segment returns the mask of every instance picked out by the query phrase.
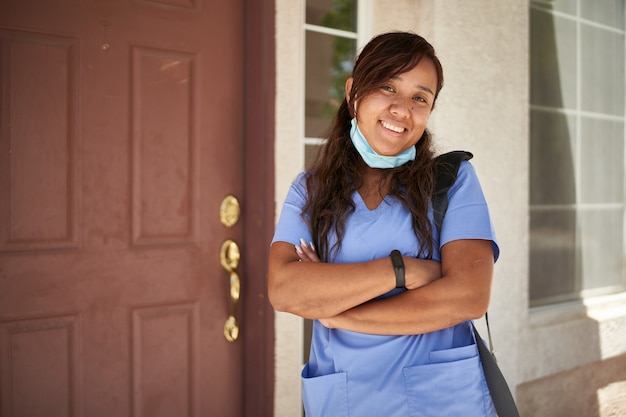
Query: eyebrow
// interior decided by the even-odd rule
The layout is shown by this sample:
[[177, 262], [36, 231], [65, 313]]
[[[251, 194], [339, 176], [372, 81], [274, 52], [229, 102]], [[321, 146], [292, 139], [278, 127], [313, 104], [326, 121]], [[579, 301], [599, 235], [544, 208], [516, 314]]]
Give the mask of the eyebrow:
[[[416, 84], [413, 86], [422, 91], [423, 91], [427, 92], [434, 96], [435, 94], [429, 87], [421, 85], [422, 84]], [[395, 75], [392, 79], [403, 81], [402, 77], [396, 76]]]
[[427, 92], [434, 96], [435, 94], [431, 89], [425, 86], [420, 85], [416, 85], [414, 86], [420, 90]]

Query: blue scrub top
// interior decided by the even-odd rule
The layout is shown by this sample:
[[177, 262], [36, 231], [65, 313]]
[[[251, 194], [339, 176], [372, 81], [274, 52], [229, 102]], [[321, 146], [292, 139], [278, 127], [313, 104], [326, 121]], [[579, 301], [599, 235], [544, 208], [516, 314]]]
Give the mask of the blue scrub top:
[[[371, 335], [338, 329], [329, 329], [314, 320], [310, 357], [302, 373], [304, 405], [307, 417], [324, 416], [392, 417], [397, 416], [491, 416], [495, 415], [481, 368], [469, 321], [450, 328], [422, 335], [394, 336]], [[412, 228], [410, 213], [398, 200], [388, 195], [374, 211], [368, 209], [356, 190], [352, 196], [356, 209], [348, 219], [341, 247], [332, 262], [339, 263], [361, 262], [387, 257], [393, 249], [398, 249], [404, 255], [417, 257], [419, 245]], [[460, 166], [457, 180], [448, 193], [449, 204], [442, 226], [440, 240], [434, 225], [435, 241], [439, 240], [439, 246], [434, 248], [433, 259], [440, 260], [440, 249], [448, 242], [461, 239], [483, 239], [492, 241], [495, 260], [500, 254], [485, 198], [474, 169], [470, 162], [465, 161]], [[307, 241], [313, 240], [307, 223], [301, 214], [306, 198], [306, 173], [302, 173], [294, 181], [285, 200], [272, 242], [281, 241], [296, 245], [302, 237]], [[383, 296], [392, 296], [404, 290], [396, 289]], [[432, 209], [429, 214], [432, 223]]]

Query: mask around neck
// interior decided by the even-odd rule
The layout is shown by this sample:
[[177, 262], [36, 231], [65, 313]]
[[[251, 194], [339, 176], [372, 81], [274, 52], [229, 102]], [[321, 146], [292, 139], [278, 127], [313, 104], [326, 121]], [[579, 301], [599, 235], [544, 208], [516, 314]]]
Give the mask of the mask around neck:
[[358, 127], [356, 119], [354, 117], [351, 121], [352, 126], [350, 131], [350, 135], [352, 142], [360, 155], [367, 165], [372, 168], [381, 168], [385, 169], [398, 167], [406, 163], [415, 159], [416, 153], [415, 146], [412, 146], [399, 154], [394, 156], [386, 156], [378, 154], [373, 150]]

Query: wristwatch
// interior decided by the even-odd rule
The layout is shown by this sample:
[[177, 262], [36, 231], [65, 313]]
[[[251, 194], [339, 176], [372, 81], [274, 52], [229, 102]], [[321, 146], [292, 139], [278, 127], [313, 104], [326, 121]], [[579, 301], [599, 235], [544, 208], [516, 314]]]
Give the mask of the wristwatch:
[[391, 261], [394, 269], [396, 280], [396, 288], [405, 288], [405, 268], [402, 256], [399, 250], [393, 250], [390, 254]]

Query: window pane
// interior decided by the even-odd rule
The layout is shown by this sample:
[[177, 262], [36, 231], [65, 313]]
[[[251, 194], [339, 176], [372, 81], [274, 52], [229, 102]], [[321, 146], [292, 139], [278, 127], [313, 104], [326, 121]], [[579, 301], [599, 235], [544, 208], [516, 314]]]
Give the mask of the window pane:
[[[553, 10], [572, 15], [576, 15], [577, 9], [576, 0], [532, 0], [531, 5], [535, 7], [539, 7], [548, 10]], [[597, 1], [593, 0], [591, 1]]]
[[579, 215], [580, 239], [583, 249], [581, 256], [581, 274], [583, 278], [583, 290], [593, 290], [597, 294], [606, 293], [617, 288], [623, 282], [622, 269], [623, 241], [622, 237], [623, 225], [623, 210], [619, 209], [612, 210], [596, 210], [582, 211]]
[[321, 26], [349, 31], [356, 32], [357, 4], [357, 0], [307, 0], [306, 5], [306, 23]]
[[321, 146], [317, 145], [305, 145], [305, 169], [310, 169], [313, 163], [317, 156], [318, 151], [320, 150]]
[[531, 177], [530, 192], [530, 203], [536, 205], [574, 204], [576, 200], [575, 179], [575, 168], [574, 163], [576, 144], [576, 121], [574, 117], [556, 113], [540, 111], [531, 111], [530, 150], [530, 173]]
[[572, 210], [541, 210], [531, 211], [530, 220], [530, 282], [529, 293], [531, 305], [540, 305], [548, 303], [576, 299], [579, 293], [580, 285], [578, 284], [576, 263], [577, 259], [576, 232], [576, 213]]
[[324, 137], [342, 100], [345, 96], [345, 81], [351, 75], [353, 66], [353, 58], [356, 52], [356, 40], [348, 39], [309, 31], [306, 35], [306, 52], [305, 137]]
[[611, 32], [587, 25], [581, 25], [581, 66], [582, 90], [581, 103], [583, 110], [621, 116], [624, 115], [624, 34]]
[[576, 48], [576, 23], [571, 20], [559, 17], [554, 17], [549, 13], [543, 11], [531, 10], [531, 36], [530, 49], [531, 55], [530, 59], [531, 65], [531, 104], [536, 105], [570, 108], [576, 108], [576, 73], [575, 69], [577, 57]]
[[582, 126], [581, 169], [580, 179], [581, 185], [581, 203], [622, 203], [624, 199], [624, 123], [615, 121], [593, 119], [582, 117], [581, 122]]
[[624, 0], [601, 0], [601, 6], [599, 7], [598, 0], [581, 0], [581, 17], [598, 23], [614, 27], [618, 29], [624, 29]]

